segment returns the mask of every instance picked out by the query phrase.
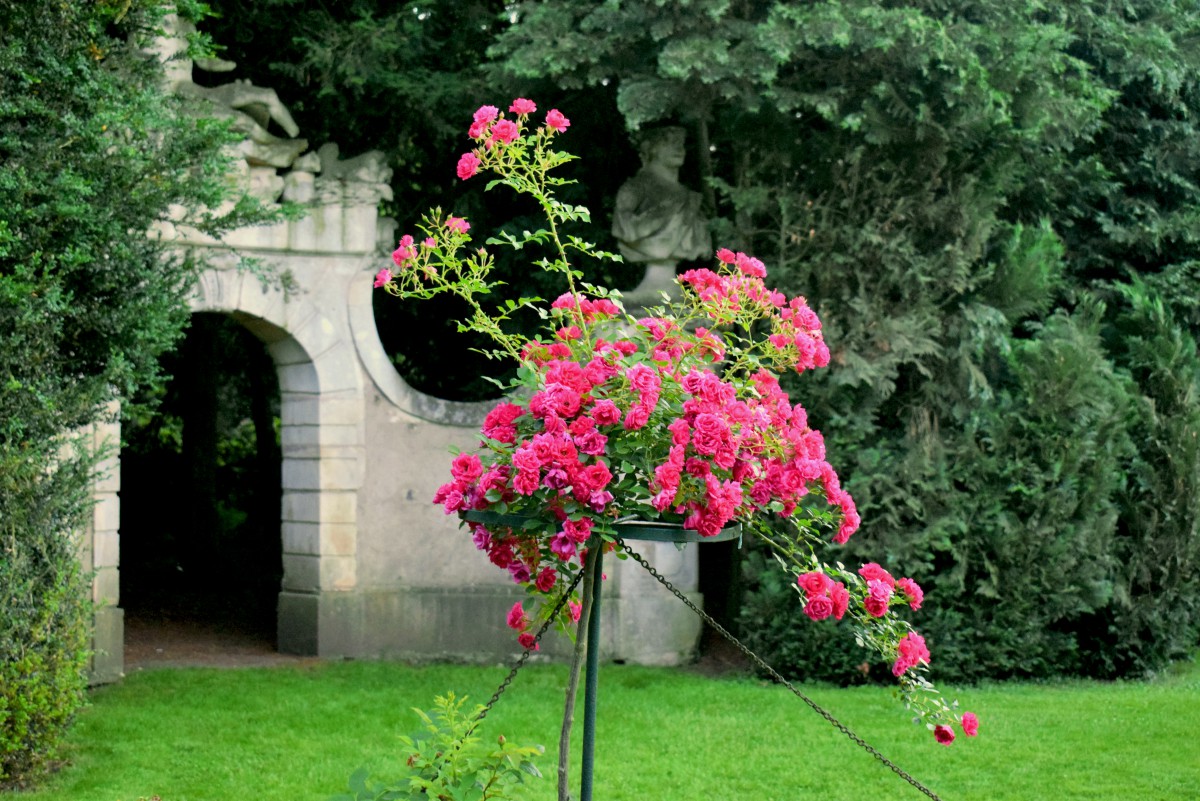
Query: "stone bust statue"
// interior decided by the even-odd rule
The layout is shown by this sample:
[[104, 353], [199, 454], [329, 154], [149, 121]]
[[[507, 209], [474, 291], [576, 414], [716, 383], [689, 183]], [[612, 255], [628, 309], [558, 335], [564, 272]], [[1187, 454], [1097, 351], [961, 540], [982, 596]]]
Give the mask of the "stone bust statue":
[[625, 294], [626, 304], [647, 305], [659, 300], [662, 291], [675, 298], [678, 292], [674, 282], [675, 266], [681, 261], [704, 257], [712, 252], [711, 238], [701, 208], [701, 195], [679, 184], [678, 173], [685, 157], [684, 128], [664, 127], [647, 131], [638, 144], [643, 167], [622, 186], [617, 195], [612, 232], [626, 261], [647, 264], [647, 272], [639, 287]]

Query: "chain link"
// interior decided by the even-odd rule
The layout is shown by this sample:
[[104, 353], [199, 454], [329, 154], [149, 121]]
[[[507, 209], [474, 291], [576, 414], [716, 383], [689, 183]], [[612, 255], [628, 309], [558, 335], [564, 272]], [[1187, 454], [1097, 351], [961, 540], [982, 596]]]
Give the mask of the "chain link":
[[709, 615], [697, 606], [664, 577], [643, 557], [629, 548], [619, 536], [614, 540], [626, 554], [644, 568], [661, 584], [699, 616], [706, 623], [712, 627], [761, 669], [785, 687], [855, 743], [860, 746], [915, 788], [934, 801], [942, 801], [936, 794], [886, 757], [798, 689]]
[[481, 710], [464, 736], [464, 739], [470, 736], [484, 719], [507, 689], [517, 674], [524, 666], [544, 635], [555, 620], [584, 576], [585, 571], [580, 569], [562, 595], [550, 614], [535, 634], [533, 643], [526, 648], [513, 667]]

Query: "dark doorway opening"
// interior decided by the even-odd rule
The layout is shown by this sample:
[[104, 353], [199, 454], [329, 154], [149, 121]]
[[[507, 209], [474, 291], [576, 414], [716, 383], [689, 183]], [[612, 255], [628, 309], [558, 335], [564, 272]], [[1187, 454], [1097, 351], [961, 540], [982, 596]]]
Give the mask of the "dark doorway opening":
[[162, 365], [170, 380], [157, 391], [153, 411], [134, 404], [122, 422], [121, 485], [121, 605], [125, 611], [127, 644], [156, 635], [178, 641], [180, 629], [192, 629], [214, 642], [253, 641], [265, 649], [275, 649], [277, 600], [282, 576], [281, 537], [281, 455], [279, 435], [279, 386], [274, 364], [262, 344], [233, 319], [223, 314], [197, 313], [178, 349], [163, 356]]
[[[704, 598], [704, 610], [725, 629], [736, 635], [740, 634], [738, 624], [744, 587], [742, 572], [743, 553], [741, 540], [732, 540], [721, 542], [700, 544], [698, 554], [698, 589]], [[744, 660], [734, 647], [716, 630], [705, 624], [702, 630], [699, 648], [700, 659], [718, 662], [729, 669], [744, 667]]]

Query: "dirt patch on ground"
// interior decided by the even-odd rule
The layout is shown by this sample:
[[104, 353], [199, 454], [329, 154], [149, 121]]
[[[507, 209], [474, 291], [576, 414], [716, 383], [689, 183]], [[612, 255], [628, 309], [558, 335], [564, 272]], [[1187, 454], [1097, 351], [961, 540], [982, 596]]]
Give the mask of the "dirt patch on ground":
[[302, 663], [314, 659], [278, 653], [273, 641], [263, 634], [237, 626], [211, 622], [148, 617], [128, 617], [125, 622], [125, 672], [130, 673], [144, 669], [170, 667], [255, 667]]
[[[231, 624], [161, 617], [131, 616], [125, 620], [125, 673], [131, 673], [146, 669], [188, 667], [212, 667], [227, 668], [296, 665], [320, 661], [315, 657], [298, 656], [279, 653], [272, 638], [260, 632]], [[699, 659], [683, 669], [711, 677], [718, 677], [752, 673], [752, 668], [748, 660], [733, 646], [714, 632], [705, 630]]]

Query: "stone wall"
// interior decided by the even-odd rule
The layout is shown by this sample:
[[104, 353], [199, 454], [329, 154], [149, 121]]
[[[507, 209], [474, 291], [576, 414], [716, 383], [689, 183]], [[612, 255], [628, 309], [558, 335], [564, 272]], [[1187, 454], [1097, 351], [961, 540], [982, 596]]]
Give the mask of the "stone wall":
[[[293, 198], [307, 202], [310, 213], [301, 219], [237, 231], [218, 241], [170, 224], [156, 231], [181, 247], [200, 248], [213, 268], [203, 275], [191, 307], [196, 311], [229, 313], [262, 341], [275, 362], [281, 392], [282, 446], [281, 546], [284, 572], [278, 606], [278, 643], [284, 652], [332, 657], [493, 660], [518, 651], [503, 616], [523, 592], [473, 548], [469, 535], [429, 500], [447, 478], [451, 447], [470, 449], [488, 404], [453, 403], [415, 392], [395, 371], [378, 338], [372, 310], [372, 277], [388, 261], [393, 229], [375, 213], [381, 190], [367, 182], [294, 170], [283, 177], [283, 186], [301, 186]], [[673, 664], [690, 657], [699, 633], [699, 620], [632, 562], [613, 562], [607, 566], [603, 622], [603, 657], [652, 664]], [[86, 557], [97, 567], [95, 591], [106, 603], [97, 614], [95, 679], [108, 680], [121, 673], [122, 639], [118, 581], [118, 470], [97, 486], [96, 522], [87, 538]], [[641, 550], [682, 589], [698, 598], [696, 550], [647, 543]], [[239, 256], [250, 256], [291, 277], [295, 288], [288, 293], [236, 268]], [[563, 637], [543, 648], [546, 655], [563, 655], [568, 644]]]

